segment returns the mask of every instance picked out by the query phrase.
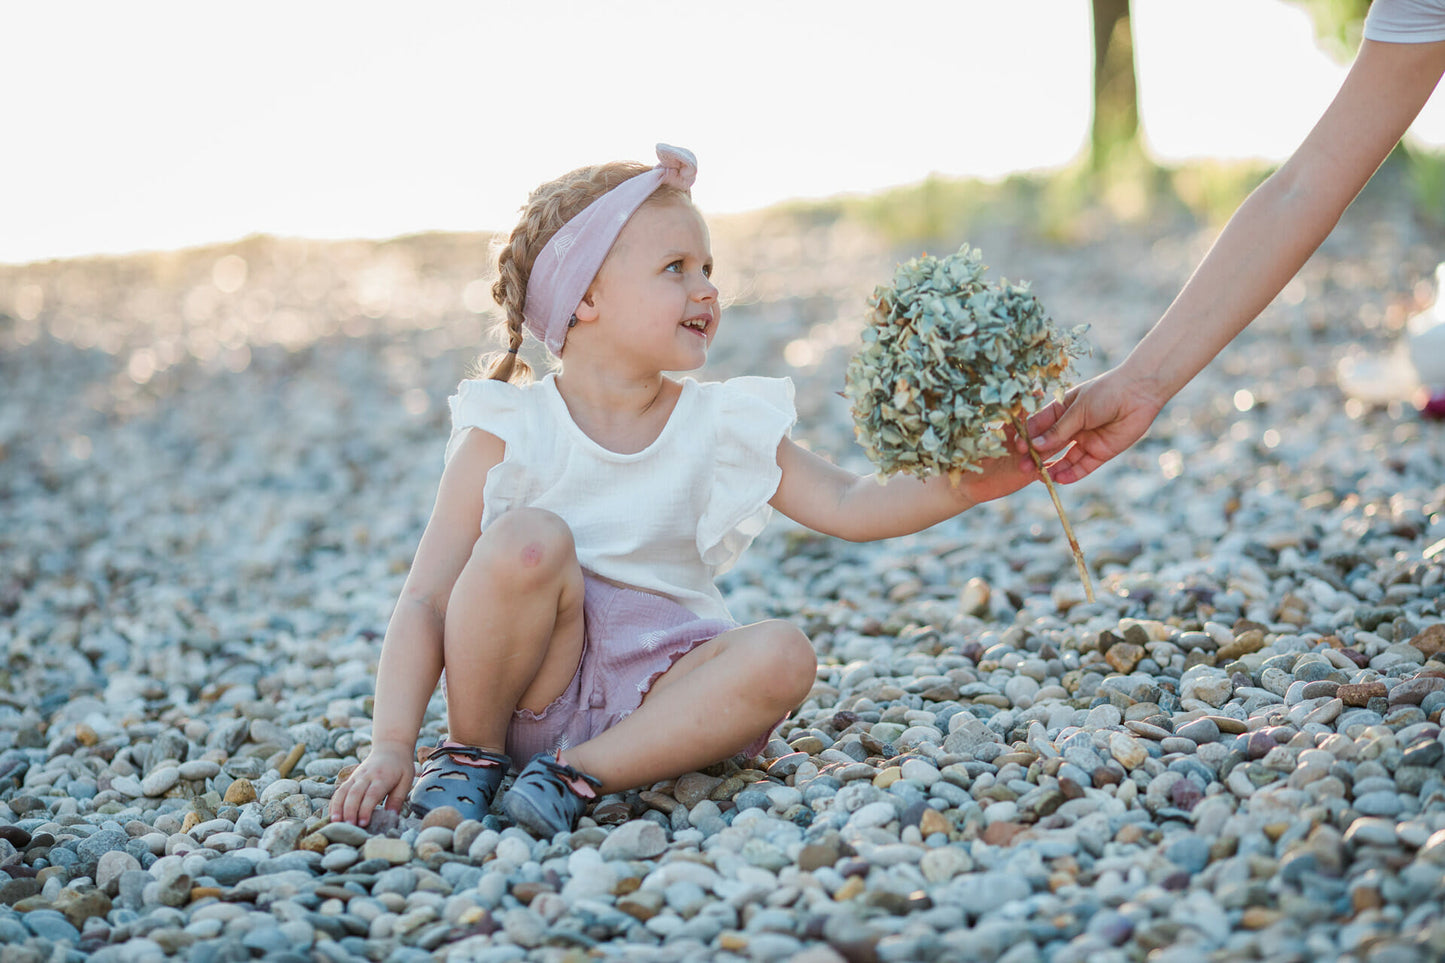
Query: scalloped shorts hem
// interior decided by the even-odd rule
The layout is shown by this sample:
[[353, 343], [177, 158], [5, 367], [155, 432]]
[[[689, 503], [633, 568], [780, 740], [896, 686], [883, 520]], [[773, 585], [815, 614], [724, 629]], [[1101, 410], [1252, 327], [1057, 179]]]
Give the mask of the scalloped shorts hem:
[[[564, 750], [584, 742], [613, 727], [637, 709], [654, 683], [684, 655], [737, 625], [729, 620], [702, 619], [680, 604], [656, 595], [622, 587], [584, 575], [584, 646], [577, 670], [567, 689], [540, 713], [518, 708], [508, 728], [506, 750], [519, 769], [537, 753]], [[770, 738], [773, 727], [739, 751], [749, 757], [760, 754]]]

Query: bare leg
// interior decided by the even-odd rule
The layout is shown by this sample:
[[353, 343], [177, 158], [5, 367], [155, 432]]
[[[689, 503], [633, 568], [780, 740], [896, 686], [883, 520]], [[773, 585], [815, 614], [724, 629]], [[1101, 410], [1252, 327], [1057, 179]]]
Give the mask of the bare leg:
[[740, 750], [804, 700], [816, 679], [816, 656], [806, 636], [786, 622], [770, 621], [734, 629], [698, 647], [682, 658], [654, 684], [640, 707], [616, 726], [565, 752], [565, 762], [604, 781], [600, 792], [612, 792], [655, 782], [717, 762]]
[[536, 509], [518, 509], [501, 516], [481, 535], [449, 598], [444, 627], [444, 661], [446, 669], [449, 737], [455, 742], [503, 752], [508, 725], [517, 706], [540, 712], [571, 684], [583, 647], [583, 579], [569, 528], [556, 514]]

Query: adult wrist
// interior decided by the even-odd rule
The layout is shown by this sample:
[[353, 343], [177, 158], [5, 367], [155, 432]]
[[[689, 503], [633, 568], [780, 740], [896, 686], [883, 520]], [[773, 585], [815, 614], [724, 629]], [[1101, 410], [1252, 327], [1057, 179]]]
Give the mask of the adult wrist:
[[1136, 352], [1130, 354], [1114, 371], [1114, 376], [1122, 381], [1121, 389], [1132, 397], [1147, 400], [1157, 413], [1189, 379], [1188, 374], [1181, 378], [1172, 375], [1166, 366]]

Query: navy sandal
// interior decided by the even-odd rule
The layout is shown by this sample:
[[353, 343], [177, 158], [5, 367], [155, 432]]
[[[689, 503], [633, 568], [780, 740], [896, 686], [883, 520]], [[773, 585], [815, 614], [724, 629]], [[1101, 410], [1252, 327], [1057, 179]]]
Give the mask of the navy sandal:
[[[413, 815], [422, 815], [442, 807], [451, 806], [458, 810], [464, 819], [480, 820], [487, 815], [492, 801], [510, 766], [510, 758], [504, 754], [468, 746], [445, 746], [441, 742], [431, 749], [420, 774], [409, 795], [410, 808]], [[474, 765], [458, 761], [454, 756], [475, 760], [482, 765]]]
[[545, 753], [537, 754], [521, 772], [503, 800], [503, 807], [513, 821], [541, 839], [549, 839], [559, 832], [573, 830], [588, 804], [596, 799], [601, 780], [564, 763], [558, 751], [555, 757]]

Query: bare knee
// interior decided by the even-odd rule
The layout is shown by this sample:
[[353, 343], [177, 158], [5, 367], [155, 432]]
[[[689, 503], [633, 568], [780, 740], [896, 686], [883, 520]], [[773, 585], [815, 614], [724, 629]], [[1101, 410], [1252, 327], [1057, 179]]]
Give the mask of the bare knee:
[[816, 654], [809, 639], [800, 629], [784, 621], [769, 621], [756, 626], [758, 631], [753, 640], [757, 680], [762, 692], [784, 709], [790, 710], [804, 701], [815, 683], [817, 664]]
[[570, 527], [554, 513], [540, 509], [524, 508], [509, 511], [492, 522], [474, 544], [467, 568], [493, 582], [504, 581], [523, 591], [559, 576], [575, 563], [575, 547]]

